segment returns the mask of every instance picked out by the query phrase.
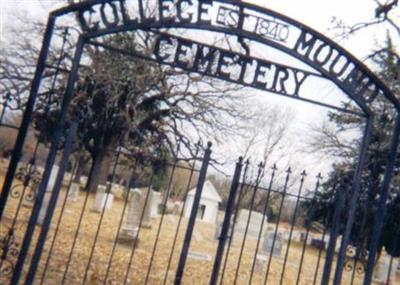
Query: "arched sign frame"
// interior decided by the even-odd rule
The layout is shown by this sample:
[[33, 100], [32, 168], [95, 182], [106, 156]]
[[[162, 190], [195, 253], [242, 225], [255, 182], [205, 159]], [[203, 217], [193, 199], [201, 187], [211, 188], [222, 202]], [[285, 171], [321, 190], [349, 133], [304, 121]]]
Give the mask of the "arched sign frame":
[[[45, 68], [53, 32], [57, 19], [67, 14], [76, 13], [83, 30], [77, 42], [73, 63], [68, 80], [58, 123], [60, 127], [54, 134], [45, 169], [34, 209], [31, 215], [12, 279], [15, 285], [20, 277], [22, 269], [31, 240], [33, 231], [57, 151], [57, 146], [61, 136], [66, 113], [73, 91], [84, 46], [88, 44], [99, 44], [93, 40], [104, 35], [127, 31], [142, 30], [152, 31], [181, 28], [186, 29], [203, 30], [237, 36], [242, 43], [246, 39], [275, 48], [299, 60], [318, 72], [320, 76], [330, 80], [356, 103], [367, 120], [365, 128], [357, 167], [354, 175], [352, 195], [349, 210], [349, 216], [343, 236], [335, 273], [334, 284], [340, 284], [345, 256], [351, 230], [353, 225], [362, 172], [366, 158], [374, 116], [372, 105], [375, 99], [380, 96], [386, 98], [397, 112], [396, 122], [392, 135], [392, 139], [381, 190], [378, 215], [375, 222], [375, 228], [365, 276], [364, 284], [370, 284], [384, 216], [385, 203], [388, 195], [399, 140], [400, 126], [400, 102], [381, 80], [374, 75], [368, 68], [348, 52], [320, 33], [294, 20], [273, 11], [253, 5], [232, 0], [158, 0], [158, 18], [147, 15], [144, 6], [145, 0], [126, 1], [122, 0], [96, 0], [71, 5], [52, 12], [49, 17], [37, 66], [23, 118], [0, 198], [0, 218], [1, 218], [21, 154], [28, 127], [32, 116], [33, 109]], [[28, 273], [27, 282], [32, 282], [38, 264], [34, 259], [40, 260], [41, 249], [36, 245], [35, 254]], [[330, 268], [333, 258], [333, 253], [327, 257], [322, 284], [329, 283]], [[248, 51], [243, 44], [246, 54], [231, 54], [227, 51], [219, 50], [226, 57], [240, 57], [244, 65], [249, 60]], [[169, 64], [191, 72], [201, 72], [175, 61]], [[210, 74], [206, 70], [203, 74], [234, 82], [224, 73]], [[288, 36], [290, 27], [297, 32], [297, 37], [289, 44]], [[134, 2], [138, 9], [136, 15], [129, 14], [128, 6]], [[299, 100], [310, 101], [295, 93], [290, 95]], [[294, 70], [294, 74], [305, 74], [303, 79], [308, 75], [301, 70]], [[106, 17], [105, 9], [111, 11], [112, 18]], [[91, 21], [91, 16], [97, 16], [99, 21]], [[274, 32], [267, 26], [274, 22]], [[211, 18], [220, 16], [219, 21], [213, 22]], [[152, 59], [164, 63], [162, 57]], [[184, 12], [183, 7], [188, 9], [192, 12]], [[169, 34], [163, 38], [168, 42]], [[323, 102], [312, 102], [323, 106]], [[301, 77], [295, 82], [301, 83]], [[276, 32], [279, 27], [282, 33]], [[279, 95], [290, 96], [288, 93]]]

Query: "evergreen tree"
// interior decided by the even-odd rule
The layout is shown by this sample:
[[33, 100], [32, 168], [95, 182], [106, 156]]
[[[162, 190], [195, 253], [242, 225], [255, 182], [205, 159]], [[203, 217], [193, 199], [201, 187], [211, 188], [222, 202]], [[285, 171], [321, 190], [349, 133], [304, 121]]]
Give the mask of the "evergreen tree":
[[[340, 135], [351, 130], [358, 130], [361, 134], [365, 126], [365, 119], [354, 115], [335, 112], [331, 112], [328, 119], [334, 126], [334, 130], [328, 132], [325, 127], [319, 130], [318, 142], [314, 142], [314, 147], [342, 159], [340, 163], [335, 164], [327, 179], [313, 200], [308, 205], [309, 220], [322, 222], [328, 229], [332, 224], [332, 219], [335, 208], [335, 198], [338, 191], [344, 191], [344, 201], [343, 209], [347, 208], [351, 195], [352, 178], [358, 161], [358, 150], [361, 143], [360, 138], [341, 144], [336, 143], [340, 140]], [[373, 225], [378, 206], [380, 192], [390, 145], [391, 135], [396, 117], [396, 112], [386, 100], [378, 97], [375, 101], [373, 106], [375, 117], [367, 159], [362, 177], [360, 192], [354, 225], [350, 237], [350, 244], [357, 246], [362, 250], [368, 250], [370, 237], [373, 231]], [[400, 212], [400, 181], [399, 177], [400, 163], [400, 153], [396, 165], [389, 196], [387, 212], [380, 245], [380, 251], [384, 246], [390, 255], [399, 256], [400, 252], [400, 227], [398, 216]], [[396, 96], [400, 97], [400, 59], [389, 36], [384, 48], [375, 53], [373, 57], [378, 76], [389, 86]], [[347, 211], [343, 211], [340, 221], [339, 233], [343, 233], [347, 219]], [[336, 186], [346, 180], [347, 186], [343, 187]]]

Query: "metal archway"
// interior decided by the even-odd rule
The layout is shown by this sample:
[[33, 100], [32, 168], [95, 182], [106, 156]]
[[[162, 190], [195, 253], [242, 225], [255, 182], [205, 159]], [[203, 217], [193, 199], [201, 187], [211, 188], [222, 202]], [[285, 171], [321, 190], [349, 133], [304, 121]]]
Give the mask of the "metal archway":
[[[396, 124], [392, 134], [392, 139], [385, 172], [376, 224], [364, 284], [370, 284], [372, 272], [384, 216], [384, 210], [395, 162], [400, 130], [400, 102], [388, 88], [372, 72], [353, 56], [325, 36], [296, 21], [270, 10], [232, 0], [209, 0], [205, 1], [179, 0], [153, 2], [142, 0], [129, 1], [119, 0], [102, 1], [96, 0], [72, 5], [52, 12], [49, 17], [38, 62], [29, 97], [0, 197], [0, 219], [2, 217], [19, 161], [40, 85], [52, 39], [52, 33], [58, 19], [66, 15], [76, 14], [82, 30], [77, 43], [72, 67], [64, 96], [57, 129], [52, 138], [52, 142], [41, 184], [39, 188], [35, 207], [30, 218], [13, 275], [12, 282], [18, 282], [26, 256], [30, 246], [35, 225], [57, 152], [57, 146], [61, 137], [67, 109], [72, 95], [84, 46], [88, 44], [96, 45], [133, 56], [141, 57], [192, 72], [198, 73], [324, 106], [339, 109], [334, 106], [306, 98], [300, 92], [308, 77], [317, 77], [332, 82], [346, 94], [361, 110], [367, 121], [357, 167], [353, 179], [353, 187], [348, 219], [337, 262], [334, 284], [340, 284], [345, 256], [350, 234], [353, 224], [362, 173], [367, 154], [371, 131], [374, 121], [373, 104], [377, 98], [386, 98], [397, 112]], [[97, 42], [96, 38], [109, 34], [145, 29], [156, 38], [153, 52], [149, 55], [144, 56], [136, 52], [120, 50], [116, 47]], [[232, 51], [192, 40], [181, 38], [169, 32], [175, 29], [209, 31], [237, 36], [243, 51]], [[244, 40], [252, 41], [274, 48], [287, 54], [309, 66], [313, 71], [285, 65], [252, 56]], [[246, 65], [251, 64], [256, 66], [252, 82], [246, 82], [243, 76], [235, 77], [227, 70], [231, 62], [235, 62], [243, 75], [247, 72]], [[261, 80], [264, 68], [272, 66], [275, 71], [274, 81], [269, 83]], [[182, 57], [188, 49], [197, 51], [192, 63]], [[32, 283], [38, 260], [33, 260], [27, 283]], [[170, 45], [173, 53], [162, 53], [156, 48], [162, 45]], [[327, 266], [322, 284], [327, 284], [329, 280], [330, 266]], [[43, 248], [37, 246], [38, 259]], [[154, 11], [150, 13], [147, 7], [153, 4]], [[209, 68], [213, 63], [217, 66], [215, 70]], [[198, 62], [206, 63], [206, 69]]]

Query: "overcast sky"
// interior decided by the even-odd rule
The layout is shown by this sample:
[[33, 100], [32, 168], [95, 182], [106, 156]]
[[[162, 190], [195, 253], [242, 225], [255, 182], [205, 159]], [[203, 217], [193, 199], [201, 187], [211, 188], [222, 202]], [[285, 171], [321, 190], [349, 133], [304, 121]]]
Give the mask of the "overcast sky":
[[[246, 0], [249, 2], [255, 3], [276, 11], [300, 21], [313, 28], [328, 35], [333, 36], [333, 31], [328, 30], [332, 26], [331, 21], [333, 17], [343, 20], [346, 24], [353, 24], [362, 21], [368, 20], [374, 18], [374, 10], [376, 6], [374, 0], [337, 0], [333, 1], [329, 0]], [[0, 0], [0, 20], [2, 36], [14, 13], [19, 12], [25, 12], [33, 17], [46, 18], [48, 11], [62, 5], [66, 1], [58, 0]], [[380, 42], [384, 40], [386, 30], [382, 27], [370, 29], [361, 33], [350, 41], [341, 41], [341, 44], [348, 50], [361, 59], [374, 47], [376, 42]], [[393, 13], [397, 14], [397, 20], [400, 24], [400, 6]]]

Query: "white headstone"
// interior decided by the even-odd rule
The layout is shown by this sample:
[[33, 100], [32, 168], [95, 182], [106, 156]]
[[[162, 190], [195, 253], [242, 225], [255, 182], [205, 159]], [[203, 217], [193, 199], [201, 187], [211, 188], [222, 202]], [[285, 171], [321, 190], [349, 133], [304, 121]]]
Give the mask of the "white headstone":
[[161, 196], [160, 192], [153, 191], [153, 195], [152, 198], [150, 205], [150, 214], [151, 218], [154, 218], [158, 216], [159, 210], [159, 205], [161, 202]]
[[[247, 230], [247, 234], [246, 238], [257, 239], [259, 235], [260, 231], [262, 231], [260, 236], [264, 236], [267, 230], [267, 217], [258, 212], [254, 211], [250, 211], [245, 209], [241, 209], [238, 214], [234, 230], [234, 239], [238, 238], [242, 239], [246, 230], [247, 224], [249, 224]], [[250, 221], [249, 219], [250, 216]]]
[[382, 256], [381, 256], [376, 265], [374, 269], [374, 275], [373, 277], [374, 281], [380, 284], [396, 284], [391, 282], [391, 281], [395, 281], [396, 274], [396, 270], [393, 270], [393, 263], [392, 266], [391, 275], [389, 278], [389, 283], [385, 283], [387, 282], [390, 269], [390, 256], [386, 255]]
[[136, 240], [139, 227], [140, 220], [143, 208], [142, 203], [142, 193], [137, 189], [130, 189], [129, 193], [128, 202], [128, 209], [124, 228], [123, 228], [119, 237], [119, 241], [125, 243], [129, 243]]
[[59, 168], [57, 165], [53, 165], [48, 182], [48, 184], [46, 190], [47, 191], [52, 192], [50, 191], [54, 191], [53, 190], [57, 176]]
[[48, 205], [50, 196], [49, 193], [46, 193], [42, 202], [42, 204], [39, 213], [38, 217], [37, 222], [38, 225], [42, 225], [42, 224], [44, 220]]
[[72, 202], [76, 202], [80, 199], [79, 198], [80, 187], [78, 183], [72, 182], [68, 193], [68, 201]]
[[[221, 222], [217, 224], [214, 237], [215, 240], [219, 240], [221, 233], [222, 229], [222, 225], [223, 223]], [[227, 236], [227, 240], [229, 240], [232, 234], [232, 223], [230, 223], [229, 231], [228, 232]]]
[[[39, 213], [38, 217], [37, 222], [38, 225], [42, 225], [43, 222], [45, 217], [49, 202], [50, 198], [52, 193], [50, 192], [46, 192], [43, 199], [41, 207]], [[58, 199], [56, 203], [56, 207], [60, 206], [61, 200], [62, 199]]]
[[256, 272], [261, 272], [265, 270], [269, 257], [269, 256], [261, 254], [257, 254], [256, 258], [255, 269]]
[[109, 193], [106, 193], [106, 186], [102, 185], [99, 185], [97, 189], [94, 201], [92, 207], [92, 211], [98, 212], [102, 212], [104, 208], [105, 209], [110, 209], [112, 205], [113, 199], [113, 194]]
[[[141, 194], [142, 192], [141, 198], [139, 202], [139, 209], [140, 207], [144, 211], [143, 213], [142, 226], [148, 228], [152, 227], [151, 226], [151, 205], [154, 198], [154, 194], [153, 196], [154, 191], [152, 189], [146, 188], [144, 189], [142, 189]], [[143, 208], [146, 201], [145, 200], [147, 197], [147, 201], [146, 206], [144, 209]], [[145, 196], [149, 195], [148, 196], [148, 197]]]
[[193, 251], [189, 251], [188, 256], [190, 258], [198, 260], [202, 260], [211, 261], [211, 255], [198, 252]]
[[262, 250], [266, 252], [271, 253], [271, 251], [274, 256], [280, 256], [281, 254], [283, 242], [282, 234], [281, 233], [277, 233], [276, 237], [275, 234], [276, 233], [268, 233], [264, 236], [264, 240], [262, 246]]

